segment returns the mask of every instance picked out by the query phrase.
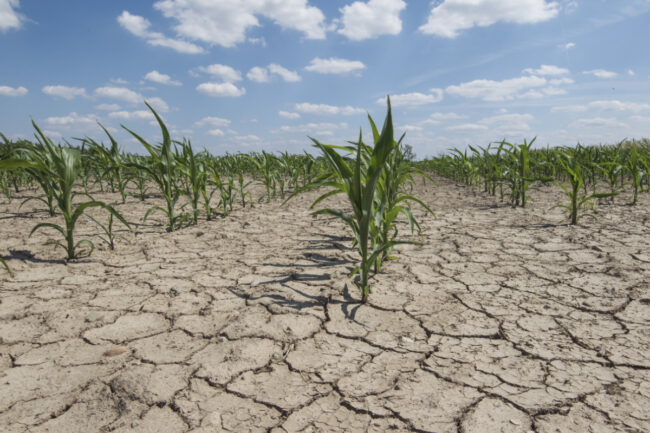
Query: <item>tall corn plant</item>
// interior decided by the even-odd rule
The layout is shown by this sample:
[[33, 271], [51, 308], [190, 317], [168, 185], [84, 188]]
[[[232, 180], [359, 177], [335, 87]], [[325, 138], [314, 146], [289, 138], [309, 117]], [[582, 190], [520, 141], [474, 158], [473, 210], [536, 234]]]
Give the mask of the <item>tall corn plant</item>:
[[171, 148], [171, 139], [167, 128], [164, 122], [152, 107], [145, 101], [146, 106], [151, 110], [160, 126], [163, 140], [160, 145], [154, 145], [149, 143], [137, 134], [123, 125], [121, 126], [136, 138], [146, 149], [149, 153], [152, 161], [150, 165], [146, 165], [137, 163], [130, 164], [137, 169], [147, 172], [160, 190], [166, 203], [166, 209], [159, 206], [153, 206], [146, 211], [144, 218], [145, 221], [152, 212], [158, 211], [164, 213], [168, 220], [167, 231], [174, 231], [182, 225], [185, 216], [181, 213], [180, 215], [176, 213], [176, 205], [181, 193], [177, 185], [177, 172], [178, 166], [176, 157]]
[[63, 216], [65, 225], [61, 226], [53, 223], [39, 223], [30, 231], [30, 236], [40, 229], [49, 228], [56, 230], [63, 236], [64, 242], [55, 241], [51, 243], [66, 250], [68, 260], [75, 259], [85, 252], [88, 256], [94, 250], [94, 244], [89, 240], [85, 239], [75, 242], [74, 234], [77, 221], [89, 207], [101, 207], [118, 219], [130, 230], [129, 223], [112, 207], [101, 201], [92, 200], [76, 204], [72, 202], [76, 194], [72, 189], [81, 172], [81, 159], [79, 150], [74, 148], [57, 146], [47, 137], [32, 120], [33, 125], [37, 132], [36, 137], [39, 141], [40, 147], [35, 147], [31, 150], [40, 154], [30, 156], [29, 161], [5, 161], [5, 168], [28, 168], [41, 176], [50, 178], [54, 202]]
[[313, 214], [327, 214], [340, 218], [349, 226], [353, 233], [361, 262], [353, 273], [359, 272], [359, 279], [355, 281], [361, 292], [362, 297], [361, 301], [366, 302], [370, 292], [369, 281], [369, 273], [378, 256], [386, 249], [399, 242], [391, 241], [386, 244], [373, 247], [370, 241], [371, 232], [374, 221], [374, 206], [377, 184], [384, 170], [387, 160], [397, 144], [393, 137], [393, 128], [390, 101], [388, 98], [388, 112], [380, 135], [373, 148], [369, 150], [366, 164], [364, 153], [365, 145], [360, 134], [358, 142], [352, 144], [356, 147], [356, 158], [349, 163], [337, 152], [342, 147], [323, 144], [317, 140], [310, 137], [314, 144], [322, 153], [325, 160], [329, 166], [331, 173], [322, 176], [306, 187], [294, 193], [291, 197], [306, 189], [312, 189], [323, 186], [332, 188], [313, 202], [312, 207], [329, 197], [338, 194], [345, 194], [353, 210], [351, 215], [337, 209], [326, 208], [317, 210]]

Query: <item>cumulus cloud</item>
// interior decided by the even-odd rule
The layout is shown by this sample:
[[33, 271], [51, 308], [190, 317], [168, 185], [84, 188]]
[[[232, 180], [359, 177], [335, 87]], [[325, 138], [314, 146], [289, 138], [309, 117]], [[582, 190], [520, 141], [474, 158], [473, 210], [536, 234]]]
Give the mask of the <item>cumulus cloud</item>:
[[196, 89], [201, 93], [214, 97], [238, 97], [243, 96], [246, 92], [245, 88], [239, 88], [232, 83], [228, 82], [223, 83], [207, 82], [198, 85]]
[[352, 40], [361, 40], [375, 38], [381, 35], [396, 35], [400, 33], [402, 29], [402, 22], [399, 16], [401, 11], [406, 7], [406, 3], [402, 0], [370, 0], [366, 2], [357, 1], [345, 6], [341, 10], [342, 16], [340, 20], [342, 27], [337, 32]]
[[117, 111], [121, 109], [121, 106], [117, 104], [100, 104], [96, 106], [95, 105], [95, 109], [107, 111]]
[[551, 108], [551, 112], [584, 112], [590, 109], [596, 109], [614, 111], [625, 112], [623, 111], [636, 112], [650, 110], [650, 104], [645, 103], [627, 102], [616, 100], [598, 100], [587, 103], [589, 104], [576, 105], [556, 106]]
[[0, 85], [0, 96], [7, 96], [14, 97], [23, 96], [27, 94], [28, 90], [24, 87], [21, 86], [16, 88], [8, 86], [2, 85]]
[[367, 67], [362, 62], [333, 57], [328, 59], [317, 58], [312, 59], [309, 65], [305, 69], [309, 71], [324, 74], [346, 74], [361, 71]]
[[223, 136], [226, 134], [220, 129], [213, 129], [208, 131], [208, 134], [214, 136]]
[[156, 120], [152, 112], [148, 110], [143, 110], [129, 111], [123, 110], [121, 111], [117, 111], [109, 113], [109, 117], [122, 120]]
[[467, 117], [466, 115], [463, 115], [452, 112], [443, 113], [441, 112], [433, 112], [430, 117], [435, 120], [454, 120], [463, 119]]
[[80, 115], [75, 112], [71, 112], [66, 116], [60, 116], [47, 117], [44, 121], [45, 124], [51, 127], [59, 127], [75, 129], [82, 129], [87, 128], [90, 126], [96, 127], [97, 117], [92, 115]]
[[627, 125], [617, 119], [613, 118], [608, 118], [596, 117], [594, 118], [582, 118], [575, 121], [569, 124], [569, 127], [576, 128], [596, 128], [619, 127], [627, 127]]
[[19, 13], [15, 10], [20, 7], [19, 0], [0, 0], [0, 31], [4, 32], [8, 30], [15, 29], [19, 29], [22, 25], [24, 21], [24, 17]]
[[138, 103], [142, 102], [144, 98], [138, 93], [125, 87], [106, 86], [95, 89], [94, 94], [98, 97], [121, 100], [126, 102], [133, 103]]
[[543, 88], [549, 83], [545, 78], [536, 76], [525, 76], [501, 81], [497, 81], [482, 79], [450, 86], [446, 90], [448, 94], [456, 95], [468, 98], [482, 99], [486, 101], [500, 101], [511, 100], [517, 98], [543, 96], [542, 92], [530, 93], [531, 89]]
[[[443, 98], [443, 91], [440, 89], [430, 89], [430, 93], [426, 94], [417, 92], [402, 94], [396, 94], [390, 96], [392, 107], [411, 106], [418, 106], [440, 102]], [[376, 102], [379, 104], [386, 104], [386, 98], [379, 98]]]
[[201, 66], [196, 69], [198, 71], [212, 76], [221, 80], [225, 82], [232, 83], [243, 80], [240, 72], [229, 66], [221, 64], [213, 64], [206, 66]]
[[271, 63], [266, 67], [253, 67], [247, 74], [247, 78], [252, 81], [262, 83], [270, 81], [272, 74], [280, 77], [287, 82], [298, 82], [302, 79], [298, 73], [285, 68], [280, 65], [275, 63]]
[[570, 42], [560, 46], [563, 48], [563, 49], [568, 51], [570, 49], [575, 47], [576, 45], [575, 43], [571, 42]]
[[594, 70], [584, 71], [583, 74], [588, 75], [592, 75], [598, 78], [604, 79], [608, 79], [617, 77], [618, 74], [615, 72], [609, 71], [602, 69], [598, 69]]
[[158, 112], [162, 112], [164, 113], [169, 111], [169, 107], [168, 105], [162, 98], [158, 97], [149, 97], [151, 98], [146, 98], [146, 102], [151, 106]]
[[311, 133], [320, 135], [324, 135], [326, 133], [332, 133], [332, 131], [337, 130], [348, 128], [348, 124], [344, 122], [337, 124], [335, 123], [323, 122], [320, 123], [308, 123], [299, 125], [291, 126], [282, 126], [279, 130], [274, 132], [282, 132], [291, 133], [295, 132], [304, 133]]
[[75, 98], [75, 97], [86, 96], [86, 92], [84, 88], [72, 87], [65, 86], [61, 85], [49, 85], [42, 88], [42, 92], [47, 95], [56, 97], [60, 97], [67, 100], [71, 100]]
[[161, 73], [156, 70], [153, 70], [145, 75], [145, 80], [146, 80], [165, 85], [180, 86], [183, 84], [179, 81], [172, 80], [170, 76], [166, 74]]
[[283, 111], [282, 110], [278, 112], [278, 115], [281, 117], [289, 119], [297, 119], [301, 117], [299, 113]]
[[479, 124], [471, 123], [466, 123], [464, 124], [460, 124], [447, 127], [446, 130], [453, 131], [476, 131], [487, 130], [488, 128], [487, 126]]
[[307, 0], [267, 0], [245, 1], [219, 0], [163, 0], [154, 3], [154, 8], [162, 12], [165, 17], [170, 18], [176, 21], [174, 29], [179, 36], [193, 40], [226, 47], [231, 47], [246, 40], [246, 33], [250, 28], [260, 26], [258, 16], [269, 19], [285, 29], [291, 29], [301, 32], [309, 39], [325, 39], [325, 17], [318, 7], [309, 6]]
[[532, 75], [543, 76], [559, 76], [568, 74], [571, 72], [567, 69], [552, 65], [542, 65], [537, 69], [528, 68], [523, 70], [524, 73]]
[[230, 125], [231, 121], [227, 119], [212, 116], [208, 116], [201, 119], [195, 122], [195, 126], [200, 127], [208, 126], [213, 127], [227, 127]]
[[180, 53], [191, 54], [196, 54], [203, 53], [205, 50], [201, 47], [192, 43], [182, 40], [169, 38], [158, 32], [149, 31], [151, 25], [150, 21], [143, 17], [131, 14], [127, 11], [123, 11], [121, 15], [117, 18], [118, 23], [125, 29], [136, 36], [145, 39], [147, 43], [153, 46], [159, 46], [172, 49]]
[[537, 0], [445, 0], [441, 3], [436, 2], [433, 7], [426, 23], [419, 28], [421, 32], [448, 38], [456, 38], [461, 31], [476, 27], [487, 27], [499, 22], [504, 22], [522, 24], [532, 24], [549, 20], [557, 16], [561, 8], [557, 1]]
[[250, 68], [252, 69], [247, 73], [247, 77], [249, 80], [261, 83], [268, 82], [270, 79], [267, 68], [257, 67]]
[[363, 114], [367, 111], [361, 108], [349, 106], [335, 106], [323, 104], [299, 103], [294, 106], [296, 111], [307, 114], [328, 115], [352, 115]]

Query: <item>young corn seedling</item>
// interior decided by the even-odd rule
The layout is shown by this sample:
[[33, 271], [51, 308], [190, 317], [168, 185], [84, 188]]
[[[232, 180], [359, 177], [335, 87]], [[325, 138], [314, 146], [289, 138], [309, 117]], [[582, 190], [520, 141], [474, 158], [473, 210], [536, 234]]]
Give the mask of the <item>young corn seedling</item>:
[[176, 158], [171, 148], [171, 139], [167, 128], [163, 121], [153, 108], [149, 104], [145, 102], [147, 106], [153, 113], [161, 129], [163, 140], [160, 145], [153, 145], [149, 143], [137, 134], [122, 125], [122, 127], [136, 138], [146, 149], [149, 153], [152, 161], [150, 165], [135, 163], [130, 164], [135, 168], [147, 172], [160, 190], [166, 203], [166, 209], [159, 206], [153, 206], [146, 211], [144, 218], [145, 222], [152, 212], [158, 211], [164, 213], [168, 220], [167, 231], [173, 231], [181, 227], [186, 215], [176, 213], [176, 205], [181, 193], [177, 185], [178, 164]]
[[104, 224], [99, 221], [91, 216], [87, 216], [101, 228], [104, 233], [104, 236], [100, 235], [100, 239], [107, 243], [111, 251], [115, 249], [115, 241], [119, 239], [126, 241], [126, 238], [119, 234], [116, 234], [113, 229], [114, 219], [113, 214], [109, 214], [109, 216], [107, 224]]
[[354, 212], [349, 214], [337, 209], [326, 208], [317, 210], [313, 214], [328, 214], [343, 220], [352, 230], [361, 262], [352, 273], [360, 276], [355, 282], [361, 292], [361, 302], [366, 302], [370, 293], [369, 276], [371, 268], [379, 256], [386, 249], [400, 242], [392, 240], [382, 245], [371, 243], [371, 233], [373, 229], [375, 209], [374, 210], [377, 184], [384, 170], [387, 160], [397, 144], [394, 139], [390, 100], [388, 98], [388, 112], [380, 135], [371, 149], [363, 143], [361, 133], [357, 142], [352, 143], [356, 151], [356, 158], [349, 163], [337, 152], [345, 147], [322, 144], [312, 137], [313, 144], [321, 151], [331, 171], [320, 177], [311, 184], [292, 194], [289, 199], [301, 191], [329, 186], [331, 190], [323, 194], [313, 202], [312, 207], [329, 197], [338, 194], [345, 194]]
[[633, 190], [632, 205], [636, 205], [638, 201], [638, 194], [642, 184], [642, 180], [646, 173], [644, 169], [645, 168], [643, 162], [639, 156], [637, 142], [633, 140], [631, 146], [630, 152], [625, 164], [625, 168], [628, 172], [630, 176], [632, 189]]
[[578, 159], [578, 152], [576, 149], [566, 148], [557, 152], [557, 160], [569, 183], [568, 187], [562, 183], [556, 181], [555, 183], [562, 188], [569, 200], [569, 204], [562, 204], [554, 206], [553, 208], [561, 208], [566, 209], [569, 213], [569, 221], [571, 225], [577, 224], [579, 220], [585, 217], [596, 219], [595, 215], [581, 212], [584, 207], [594, 199], [605, 198], [615, 195], [611, 193], [595, 193], [588, 195], [581, 192], [581, 188], [584, 182], [584, 173], [583, 168]]
[[10, 268], [6, 262], [3, 258], [0, 258], [0, 265], [2, 265], [10, 276], [11, 277], [13, 277], [13, 273]]
[[207, 177], [205, 171], [201, 170], [200, 160], [194, 152], [190, 140], [183, 140], [183, 142], [174, 142], [181, 147], [181, 151], [175, 155], [183, 178], [184, 193], [189, 199], [192, 210], [192, 224], [197, 224], [199, 211], [199, 200], [200, 200], [207, 181]]
[[88, 255], [92, 253], [94, 246], [92, 242], [86, 239], [75, 242], [74, 234], [77, 221], [89, 207], [101, 207], [120, 220], [126, 227], [131, 228], [126, 221], [115, 209], [101, 201], [92, 200], [76, 204], [72, 202], [76, 194], [73, 191], [74, 183], [78, 179], [81, 168], [80, 153], [78, 149], [56, 146], [49, 138], [45, 136], [33, 120], [33, 125], [37, 132], [36, 137], [39, 141], [41, 153], [28, 161], [7, 162], [8, 168], [26, 166], [41, 177], [50, 179], [54, 201], [64, 218], [65, 226], [49, 223], [39, 223], [30, 231], [30, 236], [40, 229], [49, 228], [56, 230], [64, 237], [64, 243], [56, 241], [49, 242], [66, 250], [68, 260], [74, 259], [83, 254]]

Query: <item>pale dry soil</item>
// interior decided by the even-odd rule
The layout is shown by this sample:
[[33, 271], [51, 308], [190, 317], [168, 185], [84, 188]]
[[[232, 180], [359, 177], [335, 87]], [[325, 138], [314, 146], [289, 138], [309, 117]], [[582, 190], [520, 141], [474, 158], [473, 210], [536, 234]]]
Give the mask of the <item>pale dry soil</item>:
[[[41, 221], [60, 222], [61, 217], [49, 218], [36, 201], [19, 208], [20, 199], [0, 201], [0, 251], [15, 273], [14, 279], [0, 271], [0, 431], [7, 433], [44, 432], [88, 433], [97, 432], [372, 432], [503, 433], [650, 432], [650, 200], [646, 193], [637, 207], [625, 206], [626, 197], [596, 207], [597, 221], [585, 219], [579, 227], [562, 225], [563, 211], [549, 209], [561, 200], [557, 186], [533, 191], [527, 209], [514, 209], [482, 194], [441, 179], [436, 186], [418, 186], [418, 192], [437, 214], [436, 220], [416, 210], [422, 224], [424, 245], [400, 246], [398, 260], [389, 262], [372, 281], [373, 290], [367, 305], [358, 304], [359, 293], [347, 276], [358, 258], [345, 225], [333, 218], [310, 216], [309, 205], [317, 194], [303, 195], [282, 206], [280, 200], [237, 209], [229, 216], [171, 233], [165, 232], [160, 218], [141, 223], [147, 207], [162, 202], [154, 197], [142, 203], [132, 197], [117, 207], [136, 228], [113, 252], [100, 245], [97, 227], [84, 217], [78, 233], [94, 240], [99, 247], [91, 257], [66, 263], [63, 251], [43, 244], [57, 234], [46, 230], [27, 237], [32, 226]], [[98, 198], [116, 202], [115, 194], [97, 194]]]

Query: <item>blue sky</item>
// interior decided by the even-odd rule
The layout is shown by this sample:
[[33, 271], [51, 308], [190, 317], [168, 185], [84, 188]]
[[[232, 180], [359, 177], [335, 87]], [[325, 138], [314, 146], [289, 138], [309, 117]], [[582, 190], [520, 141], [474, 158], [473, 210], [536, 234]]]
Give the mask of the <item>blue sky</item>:
[[385, 113], [385, 95], [391, 94], [395, 124], [420, 157], [471, 144], [485, 145], [499, 139], [520, 140], [537, 136], [538, 145], [609, 144], [625, 138], [650, 136], [650, 0], [361, 0], [162, 0], [158, 1], [0, 0], [0, 131], [9, 137], [32, 137], [32, 118], [56, 141], [85, 135], [103, 139], [97, 120], [110, 129], [127, 152], [142, 152], [142, 148], [120, 127], [121, 123], [151, 140], [159, 141], [159, 132], [144, 104], [145, 99], [158, 109], [176, 138], [189, 137], [195, 146], [216, 153], [266, 150], [299, 152], [310, 147], [309, 135], [327, 143], [339, 144], [357, 137], [360, 126], [367, 132], [366, 112], [381, 121]]

